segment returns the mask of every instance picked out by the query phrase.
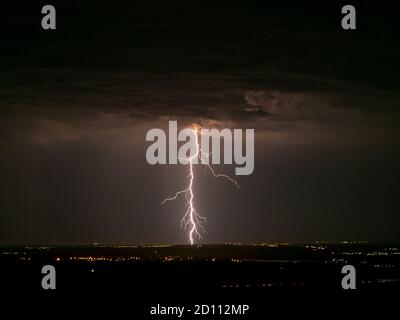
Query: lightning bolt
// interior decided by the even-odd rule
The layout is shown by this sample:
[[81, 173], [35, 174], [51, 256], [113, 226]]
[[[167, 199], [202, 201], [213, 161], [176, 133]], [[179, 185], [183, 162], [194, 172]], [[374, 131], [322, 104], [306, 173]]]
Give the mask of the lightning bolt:
[[[183, 160], [188, 161], [189, 167], [189, 172], [188, 176], [189, 182], [187, 188], [176, 192], [174, 196], [168, 197], [162, 201], [161, 206], [170, 201], [176, 200], [181, 195], [185, 195], [187, 210], [181, 220], [181, 225], [185, 230], [189, 228], [189, 241], [192, 246], [196, 237], [201, 240], [201, 231], [204, 232], [203, 224], [207, 221], [195, 208], [194, 201], [195, 200], [193, 188], [195, 178], [193, 165], [196, 158], [200, 156], [200, 164], [205, 159], [210, 157], [211, 153], [206, 153], [200, 148], [198, 135], [200, 134], [198, 128], [195, 126], [192, 130], [195, 138], [196, 150], [195, 154]], [[224, 178], [230, 181], [238, 188], [240, 188], [240, 186], [236, 180], [227, 175], [217, 173], [208, 162], [207, 166], [214, 178]]]

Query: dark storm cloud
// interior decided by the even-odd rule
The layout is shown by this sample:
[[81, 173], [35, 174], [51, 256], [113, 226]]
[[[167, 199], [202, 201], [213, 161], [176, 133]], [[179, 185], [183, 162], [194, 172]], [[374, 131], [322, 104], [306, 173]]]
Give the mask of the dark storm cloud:
[[[395, 93], [363, 88], [354, 89], [352, 84], [336, 83], [323, 90], [310, 90], [314, 83], [324, 86], [324, 79], [310, 80], [306, 77], [264, 73], [264, 77], [257, 83], [249, 83], [245, 80], [249, 75], [221, 76], [191, 74], [161, 75], [152, 74], [138, 75], [134, 74], [108, 75], [98, 74], [84, 77], [65, 72], [64, 77], [70, 77], [70, 81], [62, 86], [49, 84], [43, 85], [33, 85], [26, 89], [17, 87], [6, 95], [0, 97], [3, 108], [0, 124], [3, 139], [28, 136], [31, 141], [40, 142], [51, 140], [61, 141], [72, 141], [79, 139], [81, 130], [100, 130], [150, 122], [164, 118], [177, 119], [181, 125], [196, 123], [214, 126], [248, 127], [276, 132], [314, 130], [318, 136], [323, 129], [339, 126], [343, 129], [351, 129], [355, 126], [396, 132], [399, 114], [396, 108], [399, 104], [400, 100]], [[288, 87], [294, 87], [296, 82], [301, 82], [303, 88], [296, 90], [273, 85], [273, 80], [284, 78]], [[310, 81], [310, 89], [305, 90], [304, 84]], [[25, 93], [18, 96], [17, 91]]]
[[[274, 122], [274, 126], [309, 122], [371, 121], [367, 114], [378, 113], [385, 123], [398, 118], [399, 88], [394, 85], [392, 69], [398, 66], [399, 46], [383, 41], [391, 36], [375, 31], [371, 24], [379, 21], [379, 11], [370, 16], [378, 21], [360, 20], [360, 31], [351, 35], [339, 29], [335, 12], [339, 6], [306, 10], [299, 4], [290, 7], [270, 4], [260, 7], [248, 8], [234, 3], [222, 3], [211, 6], [178, 2], [153, 1], [146, 4], [94, 5], [90, 3], [68, 6], [60, 1], [58, 30], [52, 34], [45, 33], [30, 19], [22, 26], [11, 20], [6, 21], [6, 29], [15, 28], [14, 34], [9, 34], [2, 55], [2, 71], [0, 99], [3, 119], [19, 117], [49, 118], [80, 126], [87, 125], [100, 114], [110, 114], [134, 121], [153, 120], [158, 117], [178, 118], [185, 122], [219, 121], [244, 125], [251, 123], [262, 128]], [[359, 6], [361, 12], [380, 9], [372, 4]], [[389, 29], [393, 34], [400, 30], [389, 19]], [[118, 16], [107, 24], [109, 16]], [[25, 11], [27, 18], [31, 11]]]

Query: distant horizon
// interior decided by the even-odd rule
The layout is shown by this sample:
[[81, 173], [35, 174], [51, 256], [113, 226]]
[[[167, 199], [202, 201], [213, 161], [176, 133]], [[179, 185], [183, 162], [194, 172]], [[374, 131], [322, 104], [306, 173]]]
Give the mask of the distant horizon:
[[204, 243], [191, 244], [183, 243], [133, 243], [129, 244], [125, 243], [99, 243], [95, 242], [93, 243], [58, 243], [54, 244], [48, 243], [10, 243], [0, 242], [0, 247], [14, 246], [49, 247], [87, 246], [88, 247], [116, 247], [114, 246], [123, 247], [172, 247], [176, 246], [185, 247], [220, 246], [222, 245], [231, 246], [267, 246], [268, 244], [285, 246], [314, 244], [363, 244], [380, 244], [384, 245], [395, 244], [400, 244], [400, 242], [392, 241], [379, 241], [357, 240], [345, 240], [339, 241], [322, 240], [318, 241], [290, 242], [265, 241], [267, 242], [248, 242]]

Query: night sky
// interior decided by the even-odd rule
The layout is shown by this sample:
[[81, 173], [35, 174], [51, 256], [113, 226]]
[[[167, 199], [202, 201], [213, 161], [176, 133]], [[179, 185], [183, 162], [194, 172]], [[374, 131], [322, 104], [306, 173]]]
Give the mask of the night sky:
[[[178, 223], [185, 211], [183, 200], [160, 207], [163, 198], [186, 186], [187, 167], [180, 165], [149, 166], [146, 161], [146, 132], [155, 127], [165, 128], [170, 120], [177, 120], [182, 127], [195, 123], [210, 128], [255, 128], [255, 169], [253, 175], [236, 177], [243, 188], [237, 189], [227, 182], [213, 179], [202, 167], [197, 167], [196, 204], [207, 221], [203, 243], [235, 242], [345, 240], [399, 241], [400, 107], [400, 5], [387, 1], [352, 1], [357, 11], [357, 30], [345, 31], [341, 28], [341, 8], [344, 2], [246, 1], [114, 1], [109, 2], [89, 1], [32, 1], [12, 6], [1, 4], [0, 21], [0, 243], [187, 243], [187, 235]], [[57, 30], [48, 32], [41, 29], [41, 6], [50, 3], [57, 9]], [[216, 166], [223, 173], [234, 174], [234, 165]]]

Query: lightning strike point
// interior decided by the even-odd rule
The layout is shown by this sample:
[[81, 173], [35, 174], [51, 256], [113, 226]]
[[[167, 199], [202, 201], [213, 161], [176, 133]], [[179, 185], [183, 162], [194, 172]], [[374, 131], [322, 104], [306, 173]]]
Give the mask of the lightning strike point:
[[[203, 224], [207, 221], [195, 208], [194, 183], [195, 178], [193, 165], [196, 158], [199, 157], [201, 161], [205, 157], [209, 157], [211, 153], [206, 153], [200, 148], [199, 141], [199, 128], [194, 124], [192, 129], [195, 138], [196, 150], [195, 154], [187, 158], [189, 166], [189, 173], [188, 178], [189, 180], [187, 188], [176, 192], [174, 196], [168, 197], [161, 202], [161, 206], [170, 201], [177, 200], [178, 196], [183, 194], [185, 195], [187, 210], [181, 221], [181, 225], [185, 230], [189, 229], [189, 241], [192, 246], [195, 241], [196, 236], [198, 240], [202, 238], [200, 231], [204, 231]], [[237, 181], [229, 176], [224, 174], [217, 174], [210, 164], [206, 164], [214, 178], [218, 178], [222, 177], [233, 183], [237, 188], [241, 188]]]

